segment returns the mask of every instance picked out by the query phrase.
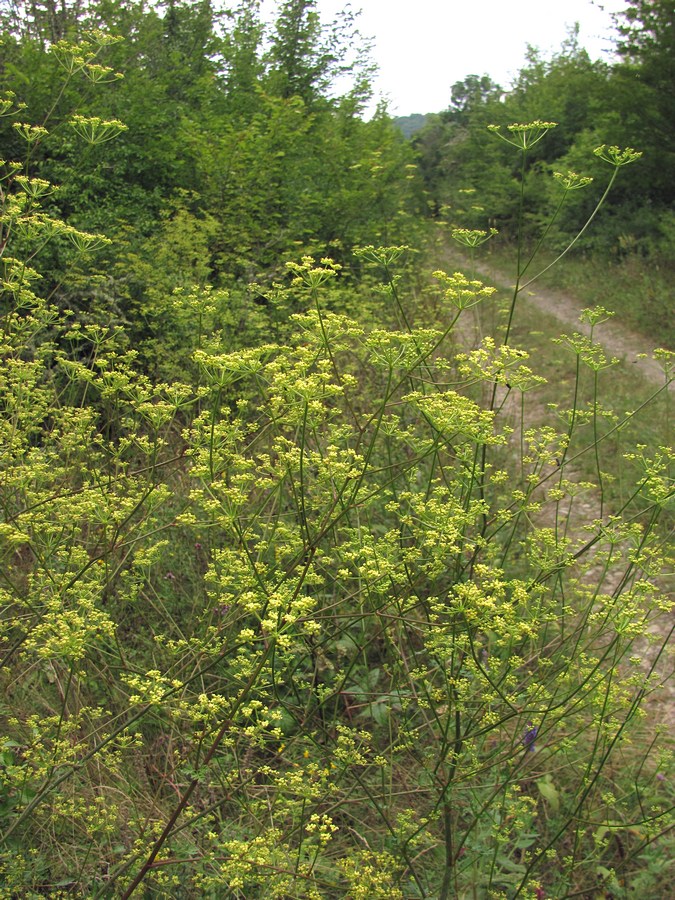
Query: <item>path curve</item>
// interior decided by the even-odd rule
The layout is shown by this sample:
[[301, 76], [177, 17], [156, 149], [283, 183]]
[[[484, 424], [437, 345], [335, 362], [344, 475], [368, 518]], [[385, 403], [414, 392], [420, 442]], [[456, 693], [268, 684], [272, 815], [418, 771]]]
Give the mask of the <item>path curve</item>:
[[[594, 338], [603, 348], [609, 357], [618, 357], [626, 367], [632, 367], [648, 380], [656, 384], [663, 385], [665, 379], [663, 367], [658, 360], [652, 358], [654, 347], [645, 337], [629, 330], [613, 320], [603, 323], [599, 335], [595, 333]], [[590, 332], [590, 326], [579, 321], [579, 315], [586, 306], [582, 301], [563, 293], [536, 285], [524, 289], [520, 296], [520, 301], [529, 304], [556, 318], [566, 327], [588, 336]], [[465, 259], [457, 258], [456, 264], [466, 272], [475, 271], [477, 275], [487, 279], [498, 288], [512, 292], [514, 287], [508, 276], [485, 261], [469, 261]], [[670, 390], [675, 389], [675, 383], [670, 383]]]

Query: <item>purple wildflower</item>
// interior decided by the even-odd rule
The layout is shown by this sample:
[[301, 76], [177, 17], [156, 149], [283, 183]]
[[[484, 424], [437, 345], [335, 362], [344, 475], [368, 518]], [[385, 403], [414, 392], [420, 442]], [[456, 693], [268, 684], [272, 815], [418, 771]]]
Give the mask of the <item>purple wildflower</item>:
[[530, 721], [528, 723], [522, 739], [522, 743], [526, 750], [530, 752], [535, 752], [535, 743], [538, 733], [538, 727], [533, 725]]

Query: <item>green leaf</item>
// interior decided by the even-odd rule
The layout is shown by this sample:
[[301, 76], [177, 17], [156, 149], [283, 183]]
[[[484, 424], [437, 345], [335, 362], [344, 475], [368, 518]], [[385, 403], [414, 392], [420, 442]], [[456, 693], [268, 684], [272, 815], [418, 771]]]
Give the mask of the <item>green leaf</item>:
[[558, 812], [560, 807], [560, 796], [558, 791], [553, 782], [551, 774], [548, 774], [542, 778], [537, 780], [536, 783], [540, 793], [550, 807], [553, 812]]

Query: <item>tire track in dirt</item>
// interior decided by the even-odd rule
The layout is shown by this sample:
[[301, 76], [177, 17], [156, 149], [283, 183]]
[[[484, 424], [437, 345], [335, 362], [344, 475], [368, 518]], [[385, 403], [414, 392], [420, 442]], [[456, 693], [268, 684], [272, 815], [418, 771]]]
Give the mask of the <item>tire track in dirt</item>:
[[[627, 329], [615, 321], [611, 320], [602, 324], [600, 336], [594, 334], [594, 340], [602, 346], [608, 357], [618, 357], [626, 368], [632, 368], [653, 384], [663, 385], [665, 379], [663, 366], [651, 357], [654, 347], [645, 337]], [[558, 291], [533, 285], [531, 288], [524, 288], [518, 299], [557, 319], [567, 328], [589, 336], [591, 327], [579, 321], [579, 316], [586, 305], [578, 299]], [[471, 271], [488, 280], [500, 290], [514, 291], [514, 284], [505, 273], [499, 271], [485, 261], [470, 261], [452, 255], [450, 260], [466, 273]], [[670, 383], [669, 390], [675, 390], [675, 383]]]

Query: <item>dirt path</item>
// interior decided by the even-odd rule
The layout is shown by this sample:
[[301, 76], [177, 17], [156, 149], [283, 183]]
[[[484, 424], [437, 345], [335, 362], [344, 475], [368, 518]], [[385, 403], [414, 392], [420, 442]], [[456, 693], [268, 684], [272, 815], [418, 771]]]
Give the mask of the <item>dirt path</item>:
[[[649, 717], [655, 722], [675, 728], [675, 641], [668, 643], [672, 622], [672, 612], [653, 615], [648, 627], [653, 643], [646, 636], [636, 641], [634, 649], [643, 659], [643, 668], [647, 672], [655, 662], [655, 673], [661, 680], [660, 688], [649, 693], [646, 702]], [[608, 356], [617, 356], [626, 368], [631, 367], [650, 382], [661, 387], [664, 383], [664, 371], [661, 365], [652, 358], [653, 347], [647, 338], [631, 331], [614, 322], [603, 323], [600, 334], [593, 336], [602, 346]], [[519, 301], [535, 308], [557, 320], [565, 331], [590, 334], [590, 327], [579, 321], [579, 315], [586, 304], [574, 297], [535, 284], [524, 290]], [[498, 270], [488, 262], [468, 260], [452, 252], [445, 256], [447, 271], [451, 265], [469, 277], [471, 273], [488, 281], [507, 294], [512, 293], [513, 284], [508, 275]], [[589, 496], [576, 496], [570, 512], [570, 533], [574, 534], [583, 524], [599, 517], [598, 497]], [[601, 564], [587, 572], [585, 578], [592, 583], [595, 578], [603, 579], [603, 590], [612, 593], [618, 586], [625, 571], [621, 566], [606, 573]], [[575, 482], [579, 473], [568, 469], [566, 475]], [[550, 525], [544, 512], [539, 525]], [[663, 591], [667, 591], [669, 586], [662, 584]], [[675, 383], [670, 383], [670, 390], [675, 389]]]
[[[629, 331], [614, 321], [603, 323], [599, 337], [595, 336], [609, 357], [616, 356], [627, 366], [634, 367], [646, 379], [656, 384], [664, 385], [664, 372], [660, 363], [651, 358], [654, 347], [645, 336]], [[526, 303], [557, 319], [569, 330], [573, 330], [586, 335], [590, 335], [590, 327], [579, 321], [579, 316], [585, 305], [582, 301], [565, 294], [535, 284], [523, 291], [521, 298]], [[497, 270], [488, 263], [480, 261], [471, 263], [465, 259], [456, 258], [452, 261], [465, 272], [474, 271], [480, 276], [487, 279], [501, 290], [513, 291], [513, 284], [508, 275]], [[670, 390], [675, 390], [675, 384], [671, 382]]]
[[[672, 624], [672, 614], [664, 612], [652, 617], [648, 627], [653, 643], [645, 636], [636, 641], [634, 651], [643, 658], [643, 671], [649, 671], [653, 664], [661, 683], [659, 689], [649, 692], [644, 705], [651, 721], [675, 729], [675, 702], [674, 641], [666, 647]], [[603, 322], [599, 340], [608, 356], [618, 356], [625, 369], [632, 368], [647, 381], [659, 386], [664, 384], [664, 371], [660, 364], [652, 358], [653, 347], [648, 338], [635, 333], [615, 322]], [[519, 301], [552, 317], [568, 332], [576, 331], [586, 335], [590, 334], [589, 326], [579, 321], [579, 316], [585, 304], [568, 295], [534, 284], [522, 292]], [[508, 275], [484, 261], [470, 261], [455, 252], [445, 253], [444, 264], [445, 271], [461, 271], [468, 277], [474, 276], [484, 279], [506, 294], [513, 293], [513, 283]], [[583, 524], [598, 518], [600, 514], [597, 497], [577, 495], [571, 503], [569, 527], [573, 535]], [[620, 566], [613, 571], [605, 572], [601, 564], [586, 573], [586, 581], [602, 578], [603, 590], [612, 593], [618, 586], [623, 576], [623, 570]], [[572, 481], [578, 480], [580, 474], [568, 468], [565, 476]], [[545, 511], [540, 518], [539, 525], [550, 526]], [[542, 323], [542, 332], [558, 327]], [[675, 383], [670, 383], [670, 390], [675, 390]], [[563, 509], [563, 518], [568, 514]]]

